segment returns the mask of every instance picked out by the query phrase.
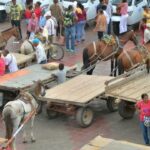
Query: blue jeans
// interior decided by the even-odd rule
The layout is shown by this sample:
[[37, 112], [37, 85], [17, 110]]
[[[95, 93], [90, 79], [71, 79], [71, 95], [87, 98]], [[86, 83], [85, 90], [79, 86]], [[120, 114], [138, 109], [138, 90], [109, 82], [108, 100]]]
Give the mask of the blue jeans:
[[140, 124], [141, 129], [142, 131], [145, 144], [150, 144], [150, 127], [146, 127], [144, 124], [145, 123], [141, 121]]
[[82, 38], [83, 40], [85, 37], [84, 38], [85, 34], [85, 28], [84, 30], [86, 21], [81, 21], [76, 24], [76, 28], [77, 32], [76, 30], [77, 34], [77, 41], [79, 41], [80, 42]]
[[[66, 48], [69, 50], [71, 48], [71, 50], [75, 50], [75, 26], [70, 26], [72, 27], [65, 27], [65, 32], [66, 44]], [[70, 46], [69, 42], [70, 44], [70, 37], [71, 39], [71, 47]]]

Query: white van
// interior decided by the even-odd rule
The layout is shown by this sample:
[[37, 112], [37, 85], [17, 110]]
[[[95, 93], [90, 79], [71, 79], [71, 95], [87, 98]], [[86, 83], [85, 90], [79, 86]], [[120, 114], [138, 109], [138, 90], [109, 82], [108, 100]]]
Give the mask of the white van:
[[[88, 21], [94, 19], [96, 16], [96, 10], [98, 3], [99, 5], [99, 0], [76, 0], [80, 2], [84, 5], [84, 7], [87, 13], [87, 19]], [[64, 8], [66, 8], [70, 5], [73, 5], [74, 1], [75, 0], [62, 0], [62, 4]]]
[[[133, 25], [139, 22], [142, 18], [143, 10], [143, 6], [145, 6], [149, 4], [149, 0], [127, 0], [128, 2], [128, 15], [129, 13], [128, 20], [128, 25]], [[122, 1], [123, 0], [111, 0], [111, 2], [113, 6], [113, 13], [112, 20], [113, 22], [118, 21], [120, 21], [120, 16], [117, 16], [115, 15], [116, 11], [116, 5]]]

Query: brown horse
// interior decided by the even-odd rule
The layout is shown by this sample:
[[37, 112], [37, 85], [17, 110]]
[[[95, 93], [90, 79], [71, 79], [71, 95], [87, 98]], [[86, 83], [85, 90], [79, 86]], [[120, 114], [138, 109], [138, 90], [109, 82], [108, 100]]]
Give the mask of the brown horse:
[[[133, 41], [136, 46], [137, 42], [136, 36], [133, 30], [132, 30], [128, 32], [126, 32], [122, 34], [118, 37], [116, 35], [115, 39], [116, 39], [115, 43], [111, 45], [107, 44], [102, 40], [90, 43], [83, 51], [83, 65], [82, 69], [85, 69], [91, 66], [91, 65], [93, 66], [92, 69], [88, 70], [87, 73], [89, 75], [91, 75], [92, 74], [95, 67], [96, 62], [99, 60], [106, 60], [118, 57], [121, 52], [123, 51], [123, 47], [129, 40]], [[111, 67], [111, 73], [113, 69], [113, 62], [112, 60]]]
[[147, 65], [147, 70], [149, 74], [150, 66], [150, 42], [147, 43], [142, 46], [138, 47], [137, 47], [131, 50], [127, 51], [123, 51], [118, 57], [118, 73], [121, 74], [125, 72], [123, 71], [126, 71], [131, 70], [131, 69], [136, 67], [137, 66], [142, 63], [146, 63]]
[[0, 35], [0, 48], [4, 48], [6, 45], [8, 40], [13, 36], [18, 40], [20, 37], [19, 31], [17, 27], [13, 27], [11, 28], [10, 28], [1, 32]]

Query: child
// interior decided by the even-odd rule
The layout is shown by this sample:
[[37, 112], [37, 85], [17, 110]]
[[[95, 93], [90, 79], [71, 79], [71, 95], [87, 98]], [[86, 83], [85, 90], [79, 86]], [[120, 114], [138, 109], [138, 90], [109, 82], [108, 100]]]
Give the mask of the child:
[[144, 32], [146, 28], [147, 19], [145, 18], [143, 18], [139, 25], [139, 31], [141, 32], [142, 36], [142, 44], [144, 44]]
[[27, 6], [24, 14], [26, 21], [25, 19], [27, 26], [29, 22], [30, 17], [31, 19], [32, 13], [32, 6]]
[[54, 74], [51, 75], [57, 78], [57, 83], [60, 84], [66, 81], [66, 70], [64, 69], [64, 65], [65, 64], [61, 63], [59, 65], [59, 71]]
[[107, 23], [106, 16], [104, 14], [102, 9], [100, 9], [96, 20], [96, 25], [94, 29], [94, 31], [97, 31], [98, 35], [98, 39], [101, 40], [103, 36], [103, 33], [106, 32], [107, 28]]

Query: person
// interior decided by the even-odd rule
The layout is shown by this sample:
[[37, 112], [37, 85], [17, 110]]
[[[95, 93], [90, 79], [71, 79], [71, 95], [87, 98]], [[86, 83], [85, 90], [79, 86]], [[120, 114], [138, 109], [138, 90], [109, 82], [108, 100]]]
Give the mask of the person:
[[40, 3], [39, 1], [35, 3], [34, 14], [35, 12], [36, 16], [38, 19], [38, 21], [41, 15], [42, 11], [42, 10], [40, 6], [41, 6], [41, 1]]
[[143, 9], [144, 9], [143, 14], [143, 18], [145, 18], [148, 25], [149, 22], [150, 24], [150, 11], [148, 7], [149, 6], [144, 6]]
[[0, 76], [4, 75], [5, 73], [5, 62], [4, 57], [3, 59], [1, 52], [0, 54]]
[[[28, 36], [31, 40], [35, 37], [34, 36], [39, 30], [38, 18], [37, 18], [35, 13], [32, 13], [31, 19], [29, 21], [27, 28], [27, 34]], [[32, 37], [31, 38], [31, 36], [32, 36]]]
[[84, 6], [79, 2], [78, 1], [76, 11], [75, 11], [77, 18], [76, 28], [77, 32], [76, 30], [77, 36], [76, 34], [77, 38], [77, 43], [78, 43], [85, 40], [85, 30], [84, 30], [86, 22], [86, 11], [84, 10]]
[[64, 64], [62, 63], [60, 63], [58, 69], [59, 67], [59, 71], [51, 75], [55, 77], [56, 77], [58, 85], [59, 84], [64, 83], [66, 80], [66, 69], [64, 69]]
[[22, 10], [21, 6], [16, 3], [16, 0], [12, 0], [12, 5], [10, 7], [10, 14], [11, 24], [13, 27], [15, 27], [13, 26], [18, 27], [20, 35], [20, 39], [22, 39], [21, 24]]
[[47, 61], [47, 59], [45, 51], [43, 45], [41, 44], [39, 39], [37, 38], [35, 38], [32, 42], [35, 49], [37, 62], [39, 64], [45, 64]]
[[107, 6], [106, 11], [106, 12], [108, 15], [110, 19], [109, 20], [108, 28], [107, 32], [110, 36], [111, 32], [111, 20], [113, 9], [112, 5], [109, 0], [105, 0], [106, 6]]
[[106, 5], [102, 5], [102, 9], [104, 14], [106, 18], [107, 23], [106, 28], [106, 33], [108, 33], [108, 26], [110, 22], [110, 18], [106, 11], [107, 7]]
[[[72, 5], [69, 5], [67, 10], [65, 11], [64, 16], [64, 21], [63, 23], [65, 28], [65, 32], [66, 46], [66, 50], [71, 52], [75, 52], [75, 23], [77, 19]], [[70, 46], [69, 42], [70, 44], [70, 38], [71, 40], [71, 46]]]
[[46, 23], [46, 17], [43, 15], [45, 15], [45, 11], [43, 10], [39, 19], [39, 25], [40, 31], [43, 31], [43, 29]]
[[146, 145], [149, 145], [150, 143], [150, 125], [149, 127], [145, 125], [145, 117], [150, 117], [150, 100], [148, 96], [149, 95], [145, 93], [141, 95], [142, 100], [137, 102], [136, 104], [136, 108], [139, 110], [140, 124], [143, 135], [144, 141]]
[[99, 4], [97, 5], [96, 10], [97, 14], [98, 14], [100, 9], [102, 9], [103, 4], [104, 6], [105, 0], [99, 0]]
[[128, 11], [128, 5], [127, 0], [123, 0], [121, 1], [123, 2], [118, 4], [118, 9], [121, 16], [119, 27], [119, 32], [120, 34], [126, 32], [127, 32], [127, 25]]
[[[6, 72], [9, 72], [10, 73], [18, 71], [18, 68], [16, 59], [14, 55], [10, 53], [9, 52], [6, 48], [5, 50], [3, 50], [2, 54], [3, 52], [3, 54], [6, 67]], [[7, 69], [8, 67], [8, 71]]]
[[58, 25], [56, 29], [56, 36], [58, 37], [63, 34], [61, 33], [59, 33], [63, 30], [59, 28], [62, 28], [63, 18], [63, 11], [58, 2], [58, 0], [53, 0], [53, 4], [50, 6], [50, 10], [53, 17], [55, 17], [57, 21], [57, 25]]
[[46, 12], [44, 16], [45, 16], [46, 20], [46, 25], [45, 23], [44, 29], [48, 31], [48, 41], [49, 43], [53, 43], [53, 38], [56, 33], [56, 22], [54, 21], [54, 17], [52, 20], [51, 11], [47, 11], [49, 12]]
[[100, 40], [101, 40], [103, 36], [104, 32], [106, 32], [107, 27], [107, 23], [106, 16], [104, 14], [102, 9], [100, 9], [98, 15], [97, 19], [96, 20], [96, 25], [94, 29], [94, 32], [97, 31], [99, 41]]
[[145, 18], [143, 18], [140, 23], [139, 26], [139, 30], [142, 36], [142, 44], [144, 44], [144, 32], [146, 28], [147, 19]]
[[144, 43], [146, 43], [150, 41], [150, 23], [149, 23], [146, 25], [146, 29], [144, 31]]
[[24, 13], [26, 23], [28, 26], [29, 20], [30, 18], [31, 20], [32, 14], [32, 6], [26, 6], [26, 9]]

